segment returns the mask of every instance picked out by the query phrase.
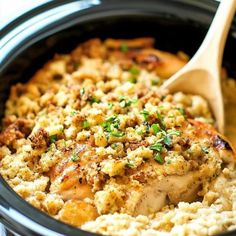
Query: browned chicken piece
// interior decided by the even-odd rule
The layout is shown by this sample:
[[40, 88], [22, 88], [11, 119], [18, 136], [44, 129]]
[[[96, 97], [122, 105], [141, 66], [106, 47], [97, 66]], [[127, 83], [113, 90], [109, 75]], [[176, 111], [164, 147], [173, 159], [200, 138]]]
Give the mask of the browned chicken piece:
[[155, 49], [146, 49], [144, 50], [143, 50], [137, 55], [136, 60], [138, 64], [149, 70], [154, 70], [159, 76], [164, 78], [166, 79], [170, 77], [183, 67], [187, 62], [188, 61], [184, 60], [173, 54]]
[[[94, 182], [88, 181], [89, 177], [94, 170], [90, 166], [94, 162], [101, 166], [107, 157], [97, 159], [94, 151], [94, 147], [86, 144], [79, 144], [80, 154], [80, 159], [77, 161], [71, 161], [69, 156], [61, 161], [50, 173], [52, 185], [51, 186], [51, 191], [62, 195], [64, 200], [72, 199], [72, 202], [67, 203], [59, 215], [59, 219], [66, 221], [65, 217], [76, 214], [73, 210], [76, 204], [82, 204], [83, 207], [77, 209], [78, 218], [83, 215], [85, 210], [90, 209], [92, 213], [87, 215], [83, 220], [73, 221], [74, 224], [79, 226], [83, 221], [93, 220], [97, 213], [100, 215], [117, 212], [121, 212], [136, 216], [141, 214], [146, 215], [159, 211], [164, 206], [168, 204], [177, 204], [181, 201], [192, 202], [200, 197], [198, 193], [201, 189], [203, 183], [215, 178], [220, 172], [222, 161], [218, 151], [223, 150], [230, 153], [229, 157], [232, 157], [232, 149], [230, 145], [218, 135], [217, 131], [211, 126], [195, 120], [188, 120], [180, 131], [183, 132], [181, 139], [188, 140], [192, 139], [189, 145], [197, 144], [202, 139], [207, 140], [210, 152], [214, 152], [214, 158], [208, 153], [200, 152], [194, 154], [184, 151], [186, 147], [182, 146], [182, 152], [175, 154], [170, 162], [162, 165], [152, 159], [142, 163], [138, 168], [129, 168], [125, 167], [125, 175], [120, 175], [110, 176], [103, 172], [103, 169], [99, 167], [95, 174], [97, 178], [102, 178], [101, 188], [97, 190], [93, 189]], [[185, 126], [193, 132], [194, 136], [190, 138], [189, 134], [184, 132]], [[164, 158], [171, 154], [171, 150], [162, 153]], [[87, 205], [85, 199], [90, 200], [95, 203]], [[119, 163], [118, 159], [115, 164]]]
[[155, 40], [153, 38], [145, 37], [147, 38], [124, 39], [108, 39], [103, 42], [99, 39], [92, 39], [82, 44], [72, 52], [71, 56], [71, 60], [66, 64], [70, 72], [74, 70], [75, 65], [80, 63], [81, 56], [86, 56], [92, 58], [101, 58], [106, 59], [117, 62], [118, 61], [124, 69], [128, 69], [136, 64], [150, 71], [154, 71], [158, 75], [164, 79], [168, 78], [178, 71], [180, 69], [187, 63], [187, 59], [174, 54], [173, 54], [159, 50], [153, 48]]
[[58, 217], [59, 219], [60, 220], [66, 223], [68, 223], [75, 226], [79, 226], [83, 224], [88, 221], [90, 221], [96, 219], [98, 215], [95, 207], [90, 204], [83, 201], [77, 200], [70, 200], [68, 201], [67, 201], [60, 212]]

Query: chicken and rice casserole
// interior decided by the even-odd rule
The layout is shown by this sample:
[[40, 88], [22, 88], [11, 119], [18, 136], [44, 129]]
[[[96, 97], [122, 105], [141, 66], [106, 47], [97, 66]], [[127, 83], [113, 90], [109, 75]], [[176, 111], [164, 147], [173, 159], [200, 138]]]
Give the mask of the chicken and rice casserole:
[[188, 57], [183, 53], [172, 54], [154, 49], [154, 38], [138, 38], [133, 40], [92, 39], [80, 45], [69, 55], [58, 55], [35, 74], [29, 82], [24, 84], [19, 83], [12, 87], [2, 123], [3, 127], [0, 137], [0, 173], [13, 189], [23, 198], [31, 204], [59, 220], [86, 230], [107, 235], [211, 235], [224, 231], [236, 229], [236, 185], [235, 156], [232, 145], [216, 131], [215, 124], [207, 102], [201, 96], [178, 93], [171, 94], [159, 88], [162, 83], [187, 63]]

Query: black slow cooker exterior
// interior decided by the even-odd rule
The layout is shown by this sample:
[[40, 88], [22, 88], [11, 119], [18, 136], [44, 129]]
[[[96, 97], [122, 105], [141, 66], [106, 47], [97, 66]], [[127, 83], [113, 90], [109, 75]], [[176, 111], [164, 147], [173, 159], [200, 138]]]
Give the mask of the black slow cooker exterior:
[[[10, 86], [17, 82], [25, 82], [48, 60], [56, 53], [68, 53], [81, 42], [93, 37], [105, 38], [109, 37], [120, 38], [131, 38], [143, 36], [151, 36], [156, 38], [156, 46], [161, 49], [174, 52], [182, 50], [192, 56], [201, 43], [212, 20], [217, 7], [218, 3], [212, 0], [145, 0], [56, 0], [43, 5], [23, 15], [5, 27], [2, 31], [0, 39], [0, 117], [4, 112], [4, 105], [9, 93]], [[50, 217], [29, 204], [16, 194], [0, 175], [0, 222], [4, 224], [9, 231], [21, 235], [44, 235], [57, 236], [62, 235], [81, 236], [96, 235], [81, 230], [60, 222]], [[232, 77], [236, 78], [236, 62], [235, 58], [236, 46], [236, 20], [234, 20], [226, 45], [223, 63]], [[235, 236], [236, 231], [220, 234]]]

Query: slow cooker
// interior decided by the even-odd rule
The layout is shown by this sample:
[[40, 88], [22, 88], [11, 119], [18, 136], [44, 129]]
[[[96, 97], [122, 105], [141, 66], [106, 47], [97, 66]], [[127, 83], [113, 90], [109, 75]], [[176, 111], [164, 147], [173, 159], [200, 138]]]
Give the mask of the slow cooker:
[[[59, 0], [46, 3], [24, 14], [6, 26], [1, 32], [0, 51], [0, 116], [4, 114], [4, 105], [9, 93], [10, 86], [17, 82], [25, 82], [48, 60], [56, 53], [68, 53], [80, 43], [90, 38], [97, 37], [104, 39], [108, 37], [119, 38], [130, 38], [146, 36], [155, 37], [157, 47], [163, 50], [174, 52], [181, 50], [192, 56], [196, 51], [201, 43], [213, 18], [218, 5], [217, 1], [209, 0], [194, 1], [188, 0], [137, 0], [133, 1], [121, 0]], [[81, 236], [96, 235], [73, 227], [56, 220], [35, 208], [26, 202], [11, 189], [0, 175], [0, 221], [5, 227], [5, 235], [44, 235], [57, 236], [62, 235]], [[236, 46], [236, 19], [234, 19], [227, 41], [224, 56], [223, 65], [229, 72], [231, 77], [236, 78], [236, 62], [235, 58]], [[236, 231], [231, 231], [220, 235], [236, 235]]]

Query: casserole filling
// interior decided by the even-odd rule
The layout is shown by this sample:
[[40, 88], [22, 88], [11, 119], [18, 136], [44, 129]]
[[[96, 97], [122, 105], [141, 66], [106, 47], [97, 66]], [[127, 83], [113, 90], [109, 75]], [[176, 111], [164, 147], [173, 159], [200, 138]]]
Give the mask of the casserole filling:
[[[161, 232], [177, 233], [188, 232], [194, 235], [210, 234], [234, 228], [236, 224], [236, 192], [235, 155], [232, 145], [214, 129], [214, 121], [207, 103], [201, 96], [179, 93], [170, 94], [159, 89], [162, 83], [187, 63], [188, 59], [184, 53], [173, 54], [154, 49], [154, 38], [138, 38], [130, 40], [122, 40], [108, 39], [104, 41], [93, 39], [82, 44], [68, 55], [56, 55], [54, 59], [48, 63], [26, 84], [18, 84], [12, 87], [3, 120], [3, 129], [0, 135], [0, 173], [17, 193], [33, 205], [59, 220], [87, 230], [112, 235], [156, 235]], [[217, 218], [215, 228], [211, 229], [212, 224], [207, 225], [200, 219], [208, 216]], [[193, 229], [191, 224], [196, 224], [197, 228]], [[174, 221], [182, 214], [181, 219]]]

